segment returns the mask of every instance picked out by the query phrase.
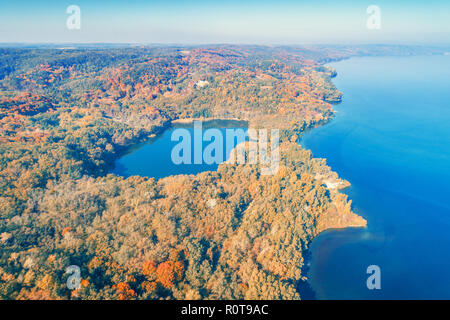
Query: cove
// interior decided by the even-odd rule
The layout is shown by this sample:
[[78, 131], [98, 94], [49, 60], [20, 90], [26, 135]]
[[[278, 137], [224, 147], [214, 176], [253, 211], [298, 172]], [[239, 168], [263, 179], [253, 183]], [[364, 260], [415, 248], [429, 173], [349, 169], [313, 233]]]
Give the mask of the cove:
[[[172, 141], [171, 137], [175, 130], [180, 129], [185, 129], [189, 133], [190, 137], [194, 138], [194, 123], [187, 123], [183, 124], [179, 123], [167, 129], [155, 137], [145, 142], [132, 147], [122, 156], [115, 161], [113, 170], [110, 172], [125, 177], [136, 175], [150, 177], [158, 179], [172, 175], [185, 174], [197, 174], [204, 171], [212, 171], [217, 170], [218, 164], [201, 161], [193, 161], [190, 163], [181, 163], [174, 158], [172, 152], [179, 146], [179, 141]], [[207, 133], [209, 129], [217, 129], [224, 138], [223, 149], [221, 154], [224, 161], [229, 160], [231, 148], [234, 148], [239, 141], [238, 137], [231, 142], [226, 140], [227, 130], [238, 130], [247, 132], [247, 122], [243, 121], [229, 120], [211, 120], [202, 122], [202, 127]], [[195, 155], [198, 145], [192, 139], [190, 155]], [[203, 149], [196, 153], [203, 154], [209, 143], [204, 143], [200, 147]]]
[[[314, 291], [316, 299], [450, 299], [450, 199], [449, 195], [450, 167], [450, 56], [412, 56], [408, 57], [370, 57], [354, 58], [330, 64], [337, 70], [337, 77], [333, 80], [338, 89], [343, 92], [343, 102], [334, 108], [338, 111], [335, 118], [325, 125], [310, 131], [302, 137], [302, 145], [313, 152], [314, 157], [326, 158], [331, 168], [352, 185], [344, 191], [353, 201], [353, 211], [367, 219], [368, 228], [360, 229], [327, 230], [314, 239], [310, 248], [311, 257], [308, 268], [308, 282]], [[366, 271], [369, 265], [378, 265], [381, 271], [381, 290], [369, 290], [365, 284], [369, 275]]]

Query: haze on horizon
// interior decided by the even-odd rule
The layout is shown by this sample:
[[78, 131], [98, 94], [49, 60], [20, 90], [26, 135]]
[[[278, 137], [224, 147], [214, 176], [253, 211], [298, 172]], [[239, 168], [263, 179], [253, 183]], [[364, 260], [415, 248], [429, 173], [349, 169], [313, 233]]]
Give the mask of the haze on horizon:
[[[166, 43], [200, 44], [221, 43], [274, 44], [315, 44], [322, 43], [345, 44], [371, 43], [422, 44], [448, 44], [450, 37], [450, 1], [444, 1], [388, 1], [384, 0], [358, 1], [302, 1], [281, 0], [277, 1], [260, 0], [238, 1], [177, 0], [171, 1], [156, 0], [152, 1], [134, 0], [125, 1], [53, 0], [34, 1], [28, 0], [16, 2], [0, 0], [0, 43]], [[77, 5], [81, 11], [81, 28], [77, 30], [69, 30], [65, 24], [70, 15], [66, 11], [70, 5]], [[377, 5], [381, 11], [381, 29], [368, 29], [367, 22], [369, 15], [366, 10], [371, 5]]]

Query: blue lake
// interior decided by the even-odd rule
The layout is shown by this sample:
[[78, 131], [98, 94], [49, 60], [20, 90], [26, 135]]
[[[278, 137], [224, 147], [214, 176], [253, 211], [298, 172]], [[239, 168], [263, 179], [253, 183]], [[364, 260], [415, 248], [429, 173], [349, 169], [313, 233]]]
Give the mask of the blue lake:
[[[354, 58], [332, 64], [339, 74], [333, 81], [344, 94], [343, 102], [335, 107], [338, 111], [337, 116], [330, 123], [312, 130], [303, 137], [302, 144], [313, 152], [314, 156], [326, 158], [329, 165], [353, 185], [345, 191], [353, 201], [353, 210], [367, 219], [369, 227], [362, 229], [333, 230], [322, 233], [312, 242], [308, 278], [317, 299], [450, 299], [450, 107], [450, 56], [425, 56], [420, 57], [378, 57]], [[195, 174], [208, 170], [217, 170], [217, 164], [174, 164], [170, 153], [178, 142], [170, 139], [177, 126], [171, 128], [154, 138], [137, 146], [115, 162], [113, 173], [127, 177], [133, 175], [160, 178], [177, 174]], [[366, 270], [369, 265], [378, 265], [381, 269], [381, 290], [368, 290], [366, 284], [368, 276]], [[246, 124], [230, 121], [204, 123], [204, 128], [219, 128], [224, 137], [226, 128], [244, 128]], [[193, 136], [193, 125], [184, 125], [185, 129]], [[223, 154], [228, 158], [229, 150], [224, 149]], [[203, 149], [209, 143], [203, 142]]]
[[[148, 177], [161, 178], [172, 175], [183, 174], [197, 174], [204, 171], [210, 171], [217, 170], [218, 163], [207, 164], [202, 158], [199, 164], [194, 164], [195, 144], [199, 145], [198, 140], [194, 138], [194, 124], [180, 124], [166, 130], [161, 134], [149, 140], [130, 149], [126, 154], [115, 161], [112, 173], [126, 177], [136, 175]], [[238, 142], [237, 138], [231, 141], [227, 139], [226, 130], [232, 130], [237, 133], [236, 129], [247, 133], [247, 123], [242, 121], [225, 120], [227, 121], [208, 121], [202, 123], [203, 134], [209, 129], [219, 129], [223, 147], [221, 151], [223, 161], [217, 161], [220, 163], [229, 159], [231, 148], [234, 148]], [[181, 142], [185, 140], [181, 138], [172, 139], [172, 136], [177, 129], [186, 130], [190, 136], [190, 145], [191, 163], [183, 163], [177, 164], [172, 155], [172, 150]], [[201, 152], [203, 153], [205, 150], [215, 139], [213, 138], [208, 141], [201, 142]]]
[[[413, 57], [374, 57], [354, 58], [332, 64], [339, 74], [333, 81], [344, 95], [343, 102], [335, 107], [338, 111], [337, 116], [331, 122], [308, 133], [302, 138], [302, 144], [313, 152], [314, 156], [325, 158], [334, 171], [353, 185], [345, 191], [353, 201], [353, 210], [368, 220], [368, 228], [360, 229], [330, 230], [319, 235], [312, 243], [308, 280], [318, 299], [450, 299], [450, 85], [450, 56], [417, 56]], [[381, 270], [381, 290], [369, 290], [366, 285], [367, 276], [366, 270], [369, 265], [378, 265]]]

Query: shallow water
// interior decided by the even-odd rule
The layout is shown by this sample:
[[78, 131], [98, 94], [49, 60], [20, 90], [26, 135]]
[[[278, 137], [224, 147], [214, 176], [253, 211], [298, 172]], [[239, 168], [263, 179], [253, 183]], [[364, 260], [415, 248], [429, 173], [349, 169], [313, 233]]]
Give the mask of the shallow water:
[[[314, 156], [326, 158], [329, 165], [343, 178], [351, 182], [352, 186], [345, 191], [353, 201], [353, 210], [367, 219], [369, 227], [362, 229], [331, 230], [321, 234], [312, 242], [309, 281], [318, 299], [437, 299], [450, 298], [450, 132], [450, 56], [418, 56], [414, 57], [372, 57], [356, 58], [332, 64], [339, 74], [334, 83], [344, 94], [343, 102], [335, 107], [338, 111], [336, 118], [326, 125], [310, 131], [303, 137], [302, 144], [313, 152]], [[378, 265], [381, 269], [381, 290], [369, 290], [366, 285], [367, 276], [366, 270], [369, 265]]]

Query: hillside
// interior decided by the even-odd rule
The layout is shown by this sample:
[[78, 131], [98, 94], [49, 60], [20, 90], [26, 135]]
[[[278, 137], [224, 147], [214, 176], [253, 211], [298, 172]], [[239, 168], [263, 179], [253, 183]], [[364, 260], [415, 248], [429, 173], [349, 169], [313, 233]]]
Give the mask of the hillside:
[[[0, 70], [0, 299], [298, 299], [297, 285], [305, 276], [302, 272], [304, 252], [317, 234], [325, 229], [365, 225], [365, 220], [351, 212], [351, 203], [338, 190], [347, 185], [320, 159], [315, 159], [297, 144], [302, 132], [331, 119], [334, 113], [331, 103], [340, 102], [341, 95], [331, 82], [334, 71], [324, 66], [324, 62], [359, 54], [340, 49], [277, 48], [252, 46], [178, 47], [83, 49], [34, 48], [30, 49], [3, 48]], [[115, 159], [127, 148], [164, 129], [174, 120], [188, 118], [223, 118], [247, 120], [254, 128], [276, 128], [281, 130], [281, 165], [276, 175], [262, 176], [255, 165], [222, 164], [216, 172], [205, 172], [195, 176], [173, 176], [158, 180], [136, 176], [125, 179], [107, 173]], [[81, 289], [72, 291], [67, 288], [65, 269], [69, 264], [81, 267]]]

